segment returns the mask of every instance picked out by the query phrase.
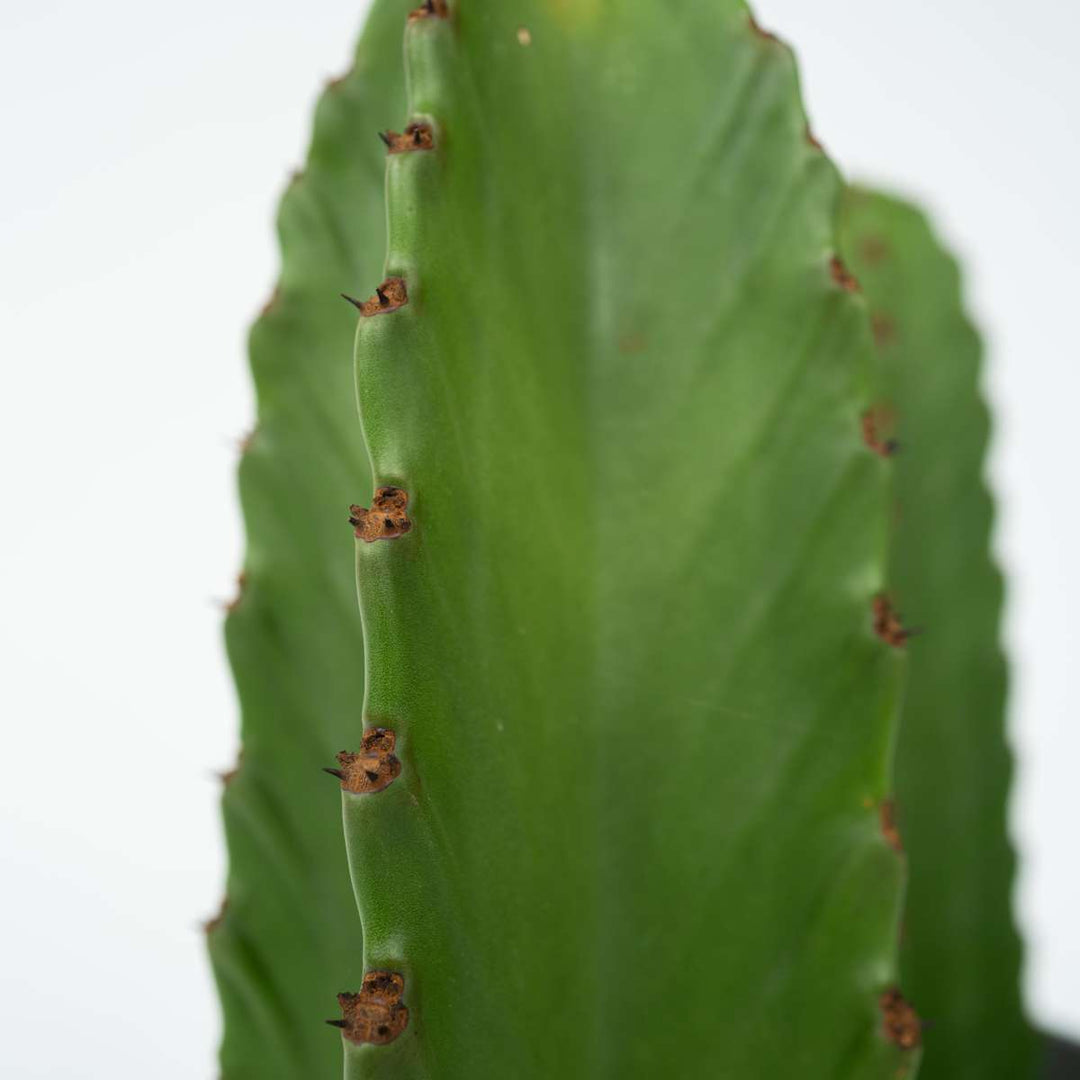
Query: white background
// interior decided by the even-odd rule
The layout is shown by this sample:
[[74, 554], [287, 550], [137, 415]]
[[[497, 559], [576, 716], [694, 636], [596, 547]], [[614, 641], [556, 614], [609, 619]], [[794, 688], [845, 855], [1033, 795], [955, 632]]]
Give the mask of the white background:
[[[219, 601], [231, 593], [242, 546], [234, 495], [235, 444], [253, 416], [244, 355], [245, 328], [276, 277], [271, 215], [289, 169], [302, 160], [312, 102], [322, 80], [346, 67], [364, 0], [189, 0], [181, 5], [129, 0], [6, 0], [0, 12], [0, 459], [3, 469], [2, 649], [0, 806], [5, 882], [1, 893], [0, 1071], [15, 1078], [212, 1078], [219, 1021], [197, 922], [216, 907], [224, 871], [213, 770], [229, 766], [235, 747], [236, 709], [220, 643]], [[1012, 822], [1024, 859], [1017, 906], [1030, 946], [1024, 992], [1039, 1021], [1080, 1036], [1080, 885], [1076, 833], [1080, 735], [1071, 691], [1080, 648], [1080, 518], [1076, 502], [1074, 414], [1080, 406], [1077, 129], [1080, 7], [1072, 0], [759, 0], [759, 20], [798, 46], [815, 131], [846, 171], [923, 197], [968, 266], [969, 299], [991, 342], [988, 388], [999, 411], [991, 474], [1004, 503], [996, 545], [1012, 576], [1006, 635], [1016, 660], [1011, 726], [1021, 765]]]

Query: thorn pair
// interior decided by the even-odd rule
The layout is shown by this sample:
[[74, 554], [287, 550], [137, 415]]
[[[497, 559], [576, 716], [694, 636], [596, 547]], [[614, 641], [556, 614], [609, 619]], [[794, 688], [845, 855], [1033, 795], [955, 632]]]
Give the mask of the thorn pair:
[[365, 301], [361, 301], [341, 292], [341, 297], [358, 309], [363, 317], [369, 317], [394, 311], [408, 304], [407, 286], [403, 278], [390, 276], [375, 289], [375, 296]]
[[829, 267], [833, 281], [844, 291], [855, 293], [861, 292], [861, 287], [857, 279], [848, 269], [838, 255], [833, 255], [830, 259]]
[[390, 486], [377, 489], [370, 509], [354, 505], [350, 506], [349, 524], [353, 526], [355, 537], [368, 543], [398, 538], [411, 530], [413, 524], [407, 513], [409, 494], [399, 488]]
[[343, 789], [353, 794], [367, 794], [382, 791], [400, 775], [402, 768], [400, 760], [395, 756], [396, 734], [387, 728], [375, 727], [365, 731], [362, 737], [360, 752], [341, 751], [336, 755], [340, 768], [326, 768], [322, 770], [338, 779]]
[[921, 628], [907, 628], [903, 626], [899, 613], [894, 610], [888, 596], [880, 594], [873, 599], [873, 628], [878, 637], [893, 647], [902, 647], [908, 639], [923, 632]]
[[379, 137], [386, 147], [390, 154], [394, 154], [432, 149], [434, 145], [433, 131], [429, 124], [421, 122], [416, 122], [408, 125], [401, 134], [389, 130], [378, 132]]
[[410, 21], [426, 18], [448, 18], [449, 12], [446, 0], [424, 0], [423, 5], [419, 8], [412, 11], [408, 17]]
[[398, 973], [380, 970], [366, 973], [359, 993], [342, 993], [337, 996], [343, 1015], [343, 1019], [329, 1019], [325, 1023], [342, 1030], [344, 1037], [355, 1043], [383, 1045], [394, 1041], [404, 1030], [408, 1023], [409, 1011], [401, 1000], [405, 984], [403, 976]]

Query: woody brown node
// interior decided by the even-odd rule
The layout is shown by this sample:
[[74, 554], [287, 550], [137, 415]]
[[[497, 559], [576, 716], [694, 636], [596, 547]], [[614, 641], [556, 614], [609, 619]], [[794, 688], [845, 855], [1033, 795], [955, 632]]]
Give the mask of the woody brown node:
[[362, 302], [342, 292], [341, 297], [358, 309], [363, 317], [370, 317], [395, 311], [408, 303], [407, 287], [405, 280], [399, 277], [389, 277], [376, 288], [375, 295]]
[[400, 488], [390, 486], [377, 489], [370, 509], [354, 505], [350, 506], [349, 524], [353, 526], [355, 536], [368, 543], [400, 537], [412, 530], [412, 523], [407, 513], [409, 495]]
[[882, 593], [874, 598], [872, 605], [873, 623], [874, 633], [892, 647], [902, 647], [908, 638], [917, 632], [905, 627], [902, 622], [898, 612], [896, 612], [887, 596]]
[[355, 1043], [381, 1045], [393, 1042], [408, 1025], [409, 1009], [400, 1001], [404, 991], [404, 979], [399, 973], [384, 971], [374, 971], [366, 973], [359, 993], [342, 993], [337, 996], [343, 1014], [341, 1020], [329, 1020], [329, 1024], [340, 1028], [344, 1037]]
[[340, 751], [336, 756], [339, 768], [323, 770], [339, 779], [343, 790], [356, 794], [368, 794], [382, 791], [400, 775], [402, 768], [401, 762], [393, 753], [396, 743], [395, 733], [387, 728], [373, 727], [364, 732], [359, 752]]
[[409, 21], [430, 18], [449, 18], [449, 11], [446, 0], [427, 0], [419, 7], [410, 12], [408, 17]]
[[841, 288], [848, 292], [860, 292], [861, 288], [857, 279], [847, 268], [843, 261], [836, 254], [830, 258], [830, 271], [833, 281]]
[[434, 138], [431, 126], [427, 123], [417, 122], [407, 126], [401, 134], [390, 131], [380, 132], [380, 137], [386, 146], [389, 154], [398, 154], [432, 149], [434, 145]]
[[896, 453], [899, 448], [899, 442], [888, 433], [894, 422], [892, 411], [882, 406], [877, 406], [864, 412], [861, 418], [861, 428], [863, 441], [867, 447], [880, 456], [889, 457]]
[[903, 1049], [912, 1049], [918, 1046], [921, 1040], [921, 1024], [915, 1010], [895, 987], [884, 991], [879, 998], [879, 1006], [882, 1014], [884, 1035], [891, 1041]]

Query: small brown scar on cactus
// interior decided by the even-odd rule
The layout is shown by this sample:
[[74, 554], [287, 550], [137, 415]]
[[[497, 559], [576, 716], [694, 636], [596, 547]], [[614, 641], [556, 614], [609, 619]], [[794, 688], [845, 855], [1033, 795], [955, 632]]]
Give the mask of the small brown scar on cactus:
[[897, 988], [893, 987], [883, 992], [879, 998], [879, 1005], [882, 1015], [884, 1036], [898, 1046], [906, 1050], [918, 1047], [921, 1041], [921, 1023], [914, 1009], [904, 998]]
[[884, 347], [893, 343], [896, 339], [896, 325], [892, 317], [885, 313], [880, 311], [871, 313], [871, 329], [877, 347]]
[[325, 85], [326, 90], [332, 92], [338, 90], [341, 86], [353, 73], [353, 69], [351, 68], [337, 76], [333, 76], [327, 79]]
[[343, 293], [339, 295], [359, 310], [362, 317], [370, 317], [395, 311], [408, 303], [407, 287], [404, 279], [397, 277], [389, 277], [376, 288], [375, 295], [365, 301], [360, 301]]
[[872, 234], [864, 237], [860, 240], [859, 246], [860, 254], [867, 265], [873, 266], [888, 258], [890, 251], [887, 241], [880, 236]]
[[855, 293], [861, 291], [861, 287], [857, 279], [846, 267], [840, 257], [834, 254], [830, 259], [830, 272], [833, 280], [839, 287], [848, 292]]
[[904, 853], [902, 840], [897, 821], [895, 803], [892, 799], [886, 799], [879, 805], [879, 815], [880, 827], [882, 835], [891, 848], [898, 853]]
[[202, 929], [207, 935], [211, 934], [221, 926], [225, 918], [229, 903], [227, 895], [221, 902], [218, 911], [210, 918], [203, 922]]
[[236, 762], [232, 768], [218, 773], [217, 775], [223, 786], [226, 787], [233, 781], [238, 774], [243, 762], [244, 753], [242, 745], [237, 753]]
[[396, 743], [395, 733], [389, 729], [374, 727], [364, 732], [359, 753], [341, 751], [336, 756], [340, 768], [324, 768], [325, 772], [339, 779], [342, 789], [353, 794], [369, 794], [382, 791], [400, 775], [402, 768], [400, 760], [393, 753]]
[[532, 44], [532, 35], [528, 28], [524, 26], [519, 26], [516, 32], [516, 38], [519, 44], [524, 48]]
[[226, 614], [232, 614], [237, 610], [243, 600], [247, 584], [247, 579], [246, 572], [242, 571], [237, 575], [236, 582], [236, 591], [233, 598], [223, 604]]
[[392, 1042], [400, 1036], [408, 1024], [409, 1010], [401, 1001], [405, 985], [403, 977], [398, 973], [386, 971], [372, 971], [365, 974], [359, 993], [343, 993], [336, 995], [344, 1017], [326, 1021], [330, 1025], [341, 1029], [343, 1036], [354, 1043], [384, 1045]]
[[816, 151], [823, 152], [824, 148], [820, 141], [816, 137], [808, 124], [804, 129], [804, 139], [809, 146]]
[[407, 514], [408, 494], [398, 487], [379, 487], [376, 492], [370, 509], [354, 505], [350, 506], [349, 524], [353, 526], [355, 536], [368, 543], [397, 538], [412, 530], [412, 523]]
[[280, 286], [276, 284], [273, 289], [270, 296], [260, 310], [260, 316], [268, 316], [278, 304], [280, 297]]
[[874, 597], [872, 606], [873, 618], [873, 628], [876, 635], [889, 645], [897, 648], [902, 647], [909, 638], [921, 632], [918, 628], [907, 628], [903, 625], [899, 613], [895, 611], [888, 597], [882, 593]]
[[762, 40], [779, 45], [779, 40], [777, 36], [761, 27], [752, 14], [747, 14], [748, 21], [751, 31]]
[[409, 13], [408, 19], [411, 21], [428, 18], [449, 18], [449, 11], [446, 0], [425, 0], [421, 7], [413, 10]]
[[389, 154], [397, 154], [432, 149], [434, 145], [433, 131], [429, 124], [421, 122], [410, 123], [405, 129], [403, 133], [397, 133], [388, 130], [377, 133], [385, 145]]
[[896, 438], [884, 435], [894, 424], [892, 411], [879, 405], [864, 412], [861, 418], [861, 430], [864, 443], [872, 451], [882, 457], [891, 457], [901, 448]]

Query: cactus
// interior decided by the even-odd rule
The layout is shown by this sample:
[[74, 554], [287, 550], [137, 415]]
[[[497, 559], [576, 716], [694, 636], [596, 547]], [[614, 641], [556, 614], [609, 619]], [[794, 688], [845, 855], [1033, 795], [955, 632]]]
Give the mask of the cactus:
[[[249, 541], [244, 590], [226, 624], [243, 710], [244, 760], [224, 796], [230, 856], [229, 903], [208, 936], [226, 1013], [225, 1079], [324, 1077], [344, 1049], [346, 1077], [397, 1080], [828, 1076], [851, 1080], [915, 1075], [922, 1031], [896, 963], [904, 864], [889, 806], [908, 630], [895, 611], [889, 568], [892, 454], [875, 423], [876, 355], [867, 305], [839, 250], [840, 177], [806, 126], [792, 54], [735, 0], [667, 5], [610, 0], [427, 1], [377, 0], [353, 71], [323, 94], [309, 166], [282, 202], [282, 286], [251, 335], [260, 420], [240, 472]], [[339, 781], [353, 907], [329, 799], [315, 790], [319, 767]], [[354, 612], [344, 507], [354, 534], [360, 617]], [[340, 1047], [318, 1024], [338, 992]], [[353, 325], [362, 443], [347, 371]], [[983, 635], [994, 627], [994, 603], [979, 610]]]
[[1006, 838], [1005, 808], [1011, 763], [1003, 732], [1005, 669], [997, 638], [1002, 585], [988, 552], [992, 506], [980, 477], [989, 421], [977, 389], [980, 343], [962, 310], [957, 269], [916, 209], [898, 200], [856, 189], [849, 193], [842, 216], [842, 247], [865, 292], [880, 353], [881, 393], [904, 443], [896, 462], [897, 511], [890, 563], [890, 583], [930, 633], [912, 643], [896, 767], [896, 789], [910, 861], [901, 962], [903, 984], [935, 1024], [927, 1033], [921, 1080], [1008, 1080], [1032, 1076], [1039, 1048], [1022, 1015], [1019, 998], [1020, 947], [1008, 907], [1014, 860]]

